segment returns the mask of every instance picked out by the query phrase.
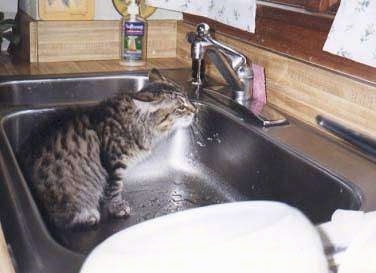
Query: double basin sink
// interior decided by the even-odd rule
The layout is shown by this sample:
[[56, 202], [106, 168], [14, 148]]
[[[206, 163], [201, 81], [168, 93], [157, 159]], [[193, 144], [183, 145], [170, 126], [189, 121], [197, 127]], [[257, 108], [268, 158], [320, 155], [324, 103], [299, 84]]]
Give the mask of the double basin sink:
[[[271, 128], [262, 128], [255, 123], [252, 115], [226, 98], [209, 91], [203, 93], [195, 102], [199, 110], [193, 127], [177, 131], [155, 149], [150, 157], [128, 171], [124, 193], [132, 208], [132, 215], [126, 219], [112, 219], [105, 217], [97, 227], [89, 230], [74, 230], [62, 231], [48, 225], [38, 208], [17, 161], [17, 155], [21, 146], [33, 128], [63, 109], [75, 105], [89, 105], [111, 96], [120, 90], [135, 92], [148, 82], [146, 71], [125, 74], [119, 73], [96, 75], [62, 75], [4, 79], [0, 83], [0, 218], [17, 271], [22, 273], [61, 272], [78, 272], [85, 257], [96, 245], [115, 232], [132, 225], [155, 217], [190, 208], [219, 203], [249, 200], [273, 200], [287, 203], [301, 210], [315, 223], [327, 221], [336, 209], [371, 209], [376, 207], [376, 193], [373, 184], [376, 173], [375, 162], [324, 137], [313, 130], [290, 118], [288, 125]], [[167, 76], [188, 86], [189, 71], [184, 69], [161, 71]]]

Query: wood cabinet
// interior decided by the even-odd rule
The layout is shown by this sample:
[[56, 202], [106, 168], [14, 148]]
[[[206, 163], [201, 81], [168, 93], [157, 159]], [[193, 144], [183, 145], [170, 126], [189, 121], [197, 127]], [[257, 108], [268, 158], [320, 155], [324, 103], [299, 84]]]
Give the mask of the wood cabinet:
[[313, 11], [316, 12], [335, 12], [336, 8], [341, 0], [267, 0], [267, 2], [271, 2], [280, 4], [293, 6], [303, 8], [307, 10]]

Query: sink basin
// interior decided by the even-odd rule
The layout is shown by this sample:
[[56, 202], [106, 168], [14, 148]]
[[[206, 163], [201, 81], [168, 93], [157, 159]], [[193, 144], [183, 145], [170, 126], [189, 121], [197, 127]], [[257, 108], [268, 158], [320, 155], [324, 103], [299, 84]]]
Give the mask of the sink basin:
[[[31, 129], [69, 105], [94, 103], [125, 88], [131, 92], [137, 91], [147, 80], [144, 74], [140, 74], [77, 77], [68, 79], [34, 79], [20, 83], [14, 82], [0, 85], [0, 103], [5, 105], [1, 111], [0, 158], [0, 188], [1, 220], [19, 272], [77, 272], [88, 252], [113, 233], [127, 227], [146, 220], [173, 212], [211, 204], [249, 200], [273, 200], [285, 202], [300, 209], [315, 223], [327, 221], [336, 209], [359, 209], [362, 204], [361, 192], [355, 185], [339, 177], [300, 154], [270, 137], [268, 132], [249, 123], [245, 114], [227, 106], [209, 95], [195, 102], [200, 111], [192, 128], [177, 131], [164, 142], [159, 144], [148, 159], [128, 170], [124, 193], [132, 208], [132, 215], [126, 219], [111, 219], [105, 216], [99, 226], [89, 230], [59, 231], [47, 225], [36, 204], [18, 165], [16, 155], [22, 143], [30, 133]], [[188, 77], [189, 71], [166, 71], [170, 77], [184, 82]]]
[[129, 72], [126, 74], [106, 74], [106, 76], [96, 73], [81, 75], [53, 75], [46, 78], [35, 76], [30, 76], [26, 79], [23, 77], [17, 77], [11, 80], [4, 80], [2, 83], [0, 77], [0, 104], [11, 105], [20, 105], [51, 104], [55, 105], [60, 104], [67, 104], [82, 103], [101, 100], [112, 95], [121, 90], [127, 90], [131, 91], [138, 90], [144, 85], [147, 78], [147, 73]]

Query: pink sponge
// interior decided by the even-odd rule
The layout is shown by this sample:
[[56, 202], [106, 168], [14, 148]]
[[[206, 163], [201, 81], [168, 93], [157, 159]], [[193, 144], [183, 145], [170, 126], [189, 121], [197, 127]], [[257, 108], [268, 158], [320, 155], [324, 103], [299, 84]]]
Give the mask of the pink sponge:
[[252, 97], [251, 108], [252, 112], [256, 113], [260, 113], [263, 107], [266, 103], [266, 95], [265, 78], [264, 67], [261, 66], [257, 64], [252, 63], [252, 69], [254, 77], [253, 80], [253, 92]]

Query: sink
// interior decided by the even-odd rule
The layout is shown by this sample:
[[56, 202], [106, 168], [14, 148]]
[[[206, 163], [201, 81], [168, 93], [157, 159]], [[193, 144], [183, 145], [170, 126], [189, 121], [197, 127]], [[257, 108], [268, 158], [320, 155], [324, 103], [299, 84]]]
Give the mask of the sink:
[[47, 78], [36, 76], [30, 76], [27, 78], [20, 76], [10, 80], [0, 79], [0, 104], [11, 105], [16, 105], [55, 104], [68, 104], [81, 103], [100, 100], [110, 96], [121, 90], [138, 90], [144, 85], [148, 74], [136, 72], [129, 72], [125, 74], [113, 73], [109, 73], [105, 76], [95, 73], [80, 75], [81, 74], [67, 75], [52, 75]]
[[[358, 210], [362, 205], [362, 192], [359, 187], [344, 179], [288, 146], [277, 141], [265, 130], [252, 124], [250, 113], [240, 110], [230, 102], [209, 92], [195, 102], [199, 110], [194, 125], [187, 129], [177, 131], [166, 140], [158, 145], [148, 159], [128, 170], [125, 185], [125, 195], [134, 211], [128, 219], [111, 219], [105, 215], [102, 221], [96, 228], [88, 230], [59, 231], [47, 225], [34, 200], [17, 162], [17, 151], [35, 126], [73, 104], [91, 104], [114, 94], [119, 90], [134, 92], [142, 87], [147, 81], [146, 73], [137, 72], [124, 75], [117, 74], [99, 75], [77, 75], [67, 78], [56, 77], [9, 81], [0, 84], [1, 123], [0, 140], [0, 191], [1, 221], [19, 272], [77, 272], [85, 257], [96, 245], [115, 232], [140, 222], [159, 216], [178, 211], [212, 204], [250, 200], [274, 200], [284, 202], [296, 207], [306, 214], [313, 223], [320, 223], [328, 220], [337, 208]], [[164, 71], [169, 77], [186, 84], [190, 72], [186, 70]]]

